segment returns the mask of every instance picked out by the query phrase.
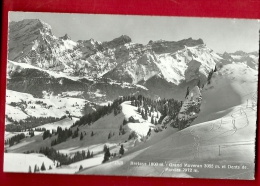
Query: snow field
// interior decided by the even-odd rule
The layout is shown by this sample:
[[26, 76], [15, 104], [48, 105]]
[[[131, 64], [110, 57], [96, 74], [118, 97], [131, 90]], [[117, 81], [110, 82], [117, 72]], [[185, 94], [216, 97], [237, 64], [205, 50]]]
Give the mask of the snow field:
[[[4, 172], [28, 172], [29, 170], [29, 166], [31, 166], [32, 173], [34, 170], [34, 166], [37, 165], [40, 169], [42, 164], [43, 162], [44, 164], [46, 169], [49, 169], [50, 165], [53, 169], [55, 167], [55, 163], [51, 160], [45, 156], [41, 154], [31, 154], [13, 153], [4, 153]], [[42, 170], [41, 173], [43, 172]]]
[[[50, 95], [49, 98], [43, 99], [35, 98], [31, 95], [26, 93], [22, 93], [10, 90], [7, 90], [6, 105], [6, 115], [7, 115], [17, 121], [22, 120], [30, 116], [41, 117], [57, 117], [59, 118], [65, 115], [66, 115], [66, 111], [70, 113], [71, 115], [78, 116], [78, 117], [82, 116], [82, 110], [88, 101], [78, 98], [64, 97], [54, 96]], [[17, 106], [10, 106], [11, 102], [13, 102], [17, 104]], [[36, 103], [40, 101], [44, 103]]]

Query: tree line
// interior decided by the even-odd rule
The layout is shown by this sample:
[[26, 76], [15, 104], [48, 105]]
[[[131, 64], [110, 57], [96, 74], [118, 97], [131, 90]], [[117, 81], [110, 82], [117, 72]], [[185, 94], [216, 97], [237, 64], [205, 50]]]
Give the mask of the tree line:
[[41, 147], [39, 151], [28, 151], [24, 152], [25, 154], [34, 153], [38, 153], [43, 154], [49, 158], [50, 159], [54, 161], [54, 162], [56, 161], [60, 162], [55, 165], [58, 167], [62, 165], [68, 165], [72, 163], [73, 163], [87, 159], [91, 158], [94, 156], [93, 152], [92, 152], [88, 150], [87, 152], [83, 150], [82, 151], [78, 151], [71, 157], [66, 154], [60, 153], [56, 150], [52, 148], [46, 147]]
[[[117, 156], [117, 154], [115, 153], [111, 153], [109, 147], [106, 145], [104, 145], [103, 150], [104, 154], [104, 158], [102, 162], [103, 163], [107, 162], [108, 161], [112, 158]], [[123, 156], [125, 151], [123, 145], [124, 144], [122, 144], [119, 150], [118, 155], [119, 153], [119, 157], [120, 159], [122, 155]]]
[[113, 112], [115, 116], [122, 112], [121, 111], [122, 109], [120, 104], [124, 101], [124, 98], [121, 97], [121, 98], [114, 100], [112, 104], [109, 103], [107, 106], [104, 106], [97, 108], [97, 110], [87, 114], [83, 116], [72, 125], [71, 127], [83, 125], [87, 125], [86, 124], [90, 125], [102, 117], [109, 114]]
[[9, 139], [5, 140], [5, 145], [8, 145], [8, 143], [10, 148], [12, 146], [19, 143], [20, 141], [21, 140], [25, 138], [26, 137], [24, 133], [22, 133], [17, 135], [16, 135], [12, 137]]
[[62, 120], [66, 118], [66, 115], [63, 116], [59, 118], [57, 117], [50, 117], [52, 116], [44, 117], [38, 117], [32, 116], [27, 118], [23, 120], [15, 120], [11, 117], [8, 117], [6, 114], [6, 117], [9, 121], [13, 123], [14, 124], [10, 124], [6, 125], [6, 129], [5, 130], [9, 132], [20, 132], [42, 125], [49, 123], [56, 122]]

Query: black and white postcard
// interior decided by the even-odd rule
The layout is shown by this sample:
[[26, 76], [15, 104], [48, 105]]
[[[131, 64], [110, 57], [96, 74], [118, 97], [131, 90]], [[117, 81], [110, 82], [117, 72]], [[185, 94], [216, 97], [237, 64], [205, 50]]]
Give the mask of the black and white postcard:
[[152, 16], [46, 13], [18, 12], [9, 12], [7, 75], [5, 122], [5, 138], [4, 171], [30, 173], [104, 175], [195, 178], [236, 179], [253, 180], [255, 172], [255, 149], [257, 120], [259, 41], [259, 20]]

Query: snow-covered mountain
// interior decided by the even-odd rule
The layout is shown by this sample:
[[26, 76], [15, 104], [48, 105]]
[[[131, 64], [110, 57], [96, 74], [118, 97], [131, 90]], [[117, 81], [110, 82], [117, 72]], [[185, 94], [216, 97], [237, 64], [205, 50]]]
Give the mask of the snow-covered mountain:
[[194, 79], [200, 78], [200, 76], [207, 77], [209, 71], [215, 67], [215, 62], [221, 58], [211, 50], [207, 48], [201, 39], [197, 40], [194, 40], [191, 38], [188, 39], [183, 40], [176, 42], [172, 42], [162, 41], [150, 42], [145, 46], [140, 46], [140, 49], [135, 43], [130, 43], [126, 44], [120, 48], [122, 54], [121, 56], [124, 60], [124, 62], [120, 64], [115, 68], [103, 76], [106, 77], [117, 80], [122, 80], [127, 81], [133, 83], [138, 83], [141, 81], [145, 81], [149, 80], [152, 76], [157, 76], [161, 77], [168, 82], [178, 85], [183, 81], [189, 82]]
[[223, 64], [229, 64], [235, 62], [239, 62], [244, 63], [250, 67], [256, 70], [258, 70], [259, 63], [258, 61], [259, 55], [258, 51], [248, 53], [241, 51], [237, 51], [233, 53], [228, 53], [226, 52], [222, 54], [219, 55], [223, 58], [222, 61]]
[[[74, 86], [66, 86], [67, 89], [75, 89], [71, 91], [79, 91], [75, 84], [87, 89], [81, 88], [81, 91], [86, 92], [82, 96], [89, 100], [89, 92], [99, 101], [101, 97], [95, 97], [95, 91], [105, 96], [104, 101], [116, 99], [108, 95], [112, 88], [114, 90], [113, 95], [120, 96], [125, 90], [124, 85], [132, 89], [131, 93], [144, 92], [152, 97], [172, 97], [165, 91], [160, 90], [165, 87], [176, 94], [180, 95], [186, 87], [192, 85], [198, 81], [205, 82], [210, 71], [215, 68], [215, 64], [224, 59], [206, 46], [202, 39], [195, 40], [191, 38], [185, 39], [178, 41], [167, 41], [161, 40], [155, 41], [151, 41], [146, 45], [133, 43], [130, 37], [123, 35], [110, 41], [102, 42], [93, 39], [74, 41], [67, 35], [60, 37], [54, 36], [51, 30], [51, 26], [37, 19], [28, 19], [17, 22], [10, 22], [9, 27], [8, 59], [11, 61], [8, 65], [8, 88], [14, 90], [35, 94], [31, 90], [18, 88], [17, 85], [16, 75], [24, 77], [25, 75], [37, 73], [37, 78], [44, 77], [46, 84], [57, 84], [55, 82], [65, 78], [68, 81], [73, 81]], [[44, 88], [56, 94], [61, 94], [64, 90], [56, 91], [59, 89], [46, 87]], [[34, 87], [35, 79], [28, 82], [26, 77], [24, 81]], [[43, 89], [36, 93], [41, 98]], [[102, 82], [102, 87], [98, 85], [97, 81]], [[137, 83], [145, 87], [136, 86]], [[115, 87], [119, 82], [120, 86]], [[176, 86], [181, 88], [176, 90]], [[24, 69], [26, 64], [26, 73]], [[85, 85], [81, 85], [83, 81]], [[89, 91], [90, 87], [93, 91]], [[45, 76], [48, 76], [48, 81]]]
[[26, 20], [15, 22], [10, 22], [9, 27], [8, 55], [7, 76], [7, 89], [30, 94], [35, 98], [44, 98], [48, 95], [78, 98], [93, 102], [100, 104], [105, 104], [121, 96], [127, 96], [131, 94], [141, 94], [154, 99], [161, 98], [174, 98], [178, 100], [184, 100], [184, 95], [188, 87], [193, 88], [199, 83], [203, 86], [207, 81], [208, 75], [213, 69], [222, 67], [223, 65], [235, 63], [243, 63], [252, 69], [258, 70], [258, 52], [246, 53], [242, 51], [231, 53], [218, 54], [206, 46], [202, 39], [195, 40], [191, 38], [185, 39], [178, 41], [167, 41], [163, 40], [151, 41], [146, 45], [133, 43], [130, 37], [123, 35], [110, 41], [101, 42], [93, 39], [74, 41], [66, 34], [60, 38], [52, 34], [51, 26], [38, 19], [26, 19]]
[[107, 42], [99, 42], [92, 39], [88, 40], [81, 40], [77, 42], [71, 40], [67, 34], [62, 37], [57, 37], [52, 34], [51, 26], [37, 19], [35, 20], [31, 20], [27, 19], [19, 22], [11, 22], [9, 25], [8, 59], [13, 61], [30, 64], [43, 69], [61, 72], [71, 76], [94, 77], [99, 76], [108, 71], [116, 66], [115, 52], [115, 48], [126, 43], [132, 40], [126, 36], [122, 36], [111, 41]]

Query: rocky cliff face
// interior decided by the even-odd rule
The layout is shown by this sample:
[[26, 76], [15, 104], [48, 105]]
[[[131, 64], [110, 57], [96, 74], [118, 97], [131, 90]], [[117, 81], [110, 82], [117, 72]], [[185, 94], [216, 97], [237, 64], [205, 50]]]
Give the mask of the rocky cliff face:
[[197, 117], [200, 110], [199, 108], [200, 108], [202, 97], [200, 90], [198, 86], [195, 86], [194, 88], [189, 91], [188, 92], [184, 102], [179, 113], [178, 118], [181, 120], [189, 120], [194, 119]]
[[180, 110], [178, 115], [172, 123], [175, 126], [173, 127], [177, 127], [180, 129], [182, 129], [190, 126], [193, 121], [198, 117], [200, 111], [200, 107], [202, 102], [202, 96], [200, 90], [201, 89], [197, 86], [196, 86], [190, 90], [187, 91], [187, 94], [185, 99]]
[[173, 112], [169, 112], [167, 116], [163, 119], [162, 123], [164, 126], [169, 125], [180, 130], [181, 130], [190, 126], [193, 121], [199, 116], [201, 103], [202, 103], [202, 97], [199, 86], [195, 86], [190, 90], [188, 86], [186, 93], [186, 97], [185, 95], [184, 101], [181, 101], [179, 107], [174, 107], [176, 110]]

